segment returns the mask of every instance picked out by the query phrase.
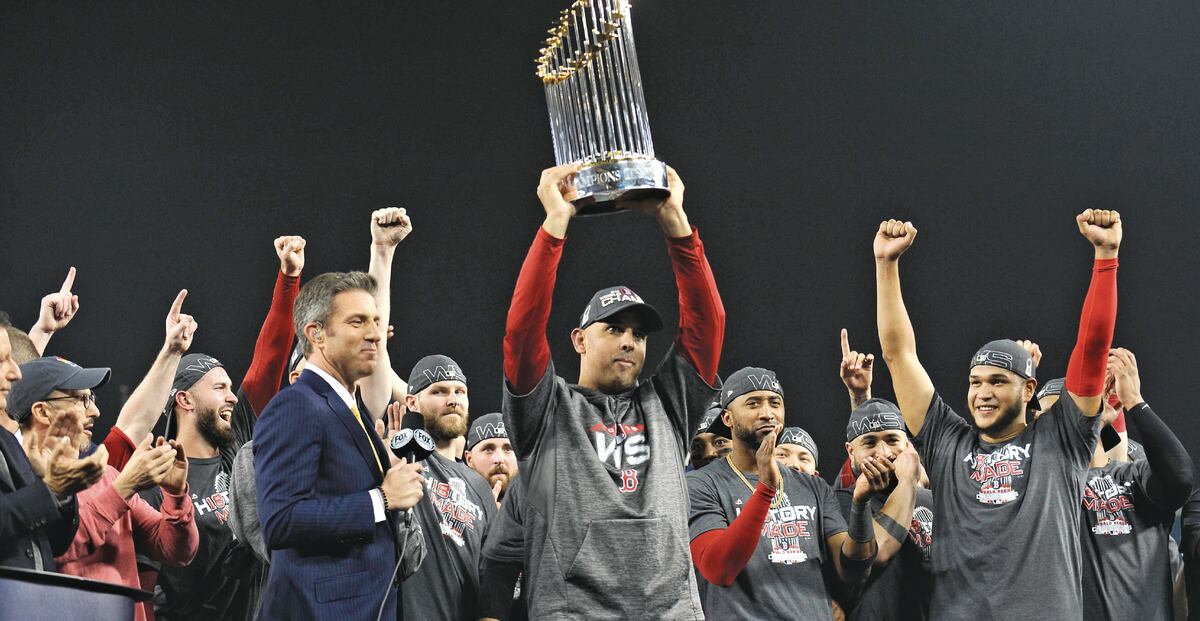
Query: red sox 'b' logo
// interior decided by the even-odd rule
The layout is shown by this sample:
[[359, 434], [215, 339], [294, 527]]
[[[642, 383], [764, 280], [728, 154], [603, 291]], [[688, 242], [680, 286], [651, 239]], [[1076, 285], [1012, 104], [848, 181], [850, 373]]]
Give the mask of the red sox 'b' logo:
[[639, 486], [638, 474], [636, 469], [625, 469], [621, 471], [621, 486], [618, 491], [625, 493], [630, 493], [636, 491]]

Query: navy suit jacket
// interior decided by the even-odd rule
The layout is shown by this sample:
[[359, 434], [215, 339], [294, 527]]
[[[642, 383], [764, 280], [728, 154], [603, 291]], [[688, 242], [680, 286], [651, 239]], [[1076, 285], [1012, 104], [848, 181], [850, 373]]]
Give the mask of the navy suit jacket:
[[258, 504], [264, 539], [272, 557], [263, 599], [261, 619], [334, 619], [338, 621], [373, 620], [386, 591], [388, 600], [383, 618], [395, 619], [396, 589], [388, 581], [397, 560], [395, 533], [388, 520], [376, 523], [369, 490], [381, 485], [383, 475], [370, 448], [373, 442], [385, 469], [389, 460], [366, 412], [362, 412], [369, 433], [365, 433], [345, 403], [325, 380], [307, 369], [294, 384], [283, 389], [268, 405], [257, 421], [254, 442], [254, 461]]
[[0, 428], [0, 458], [6, 462], [7, 474], [0, 468], [0, 566], [35, 569], [35, 546], [42, 559], [44, 571], [56, 571], [54, 556], [65, 552], [78, 527], [77, 503], [74, 498], [60, 509], [52, 493], [42, 480], [35, 475], [23, 449], [12, 433]]

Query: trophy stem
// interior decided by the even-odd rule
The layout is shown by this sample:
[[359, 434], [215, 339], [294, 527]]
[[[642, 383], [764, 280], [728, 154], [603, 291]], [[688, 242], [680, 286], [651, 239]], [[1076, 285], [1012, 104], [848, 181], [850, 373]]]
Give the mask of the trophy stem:
[[602, 72], [602, 85], [612, 124], [615, 129], [613, 137], [615, 151], [623, 155], [628, 153], [629, 149], [626, 139], [626, 133], [622, 123], [622, 116], [619, 112], [624, 108], [618, 104], [617, 94], [614, 83], [615, 79], [609, 35], [604, 32], [604, 21], [597, 13], [602, 9], [598, 6], [600, 0], [594, 0], [591, 6], [593, 27], [592, 32], [597, 42], [598, 53], [597, 57], [598, 65]]
[[630, 72], [634, 85], [633, 91], [637, 100], [636, 114], [639, 122], [642, 126], [645, 140], [643, 156], [654, 157], [653, 141], [651, 137], [639, 66], [636, 54], [636, 46], [633, 34], [631, 13], [629, 9], [627, 0], [616, 0], [621, 4], [624, 24], [623, 33], [628, 52], [625, 57], [629, 64]]
[[614, 42], [616, 49], [614, 54], [617, 59], [617, 68], [618, 78], [616, 82], [620, 89], [626, 121], [630, 129], [632, 151], [640, 155], [645, 154], [645, 144], [642, 129], [636, 121], [636, 105], [633, 94], [633, 85], [628, 71], [627, 60], [627, 53], [623, 40], [624, 34], [619, 27], [620, 13], [611, 11], [611, 0], [606, 0], [609, 4], [609, 11], [614, 17]]

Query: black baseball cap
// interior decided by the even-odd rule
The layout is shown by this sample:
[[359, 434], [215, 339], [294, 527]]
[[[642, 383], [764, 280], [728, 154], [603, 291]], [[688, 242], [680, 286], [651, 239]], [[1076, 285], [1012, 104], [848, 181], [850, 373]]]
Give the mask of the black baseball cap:
[[776, 445], [791, 444], [800, 446], [808, 450], [813, 457], [814, 462], [819, 460], [819, 452], [815, 441], [808, 432], [799, 427], [785, 427], [776, 440]]
[[721, 416], [723, 409], [719, 401], [713, 400], [707, 407], [692, 437], [704, 433], [711, 433], [728, 438], [730, 437], [730, 430], [721, 420]]
[[720, 402], [722, 409], [727, 408], [730, 403], [737, 398], [747, 393], [762, 390], [772, 391], [784, 397], [783, 389], [774, 371], [763, 368], [753, 367], [744, 367], [730, 375], [723, 385], [720, 395]]
[[111, 368], [84, 368], [66, 359], [55, 356], [48, 356], [28, 361], [20, 366], [22, 379], [14, 383], [8, 401], [7, 414], [19, 423], [24, 423], [31, 414], [32, 405], [47, 398], [53, 390], [66, 390], [98, 389], [108, 382], [111, 376]]
[[[1021, 345], [1010, 339], [1000, 339], [989, 342], [979, 349], [972, 358], [970, 368], [972, 369], [978, 366], [992, 366], [1008, 370], [1025, 379], [1036, 379], [1036, 366], [1031, 355]], [[1036, 393], [1027, 406], [1040, 411], [1041, 407]]]
[[466, 384], [467, 378], [457, 363], [448, 356], [435, 354], [423, 357], [413, 367], [408, 380], [408, 394], [417, 394], [435, 383], [443, 381], [458, 381]]
[[657, 311], [643, 300], [641, 296], [628, 287], [622, 286], [614, 286], [599, 290], [594, 294], [580, 317], [579, 328], [583, 329], [594, 323], [605, 319], [625, 310], [633, 310], [641, 319], [644, 332], [654, 332], [663, 328], [663, 323]]
[[882, 431], [897, 430], [907, 435], [907, 426], [897, 405], [884, 399], [872, 398], [862, 403], [852, 411], [846, 430], [846, 441], [851, 442], [864, 434]]
[[468, 431], [465, 447], [468, 451], [481, 442], [496, 438], [509, 438], [501, 413], [491, 413], [479, 417], [471, 425]]

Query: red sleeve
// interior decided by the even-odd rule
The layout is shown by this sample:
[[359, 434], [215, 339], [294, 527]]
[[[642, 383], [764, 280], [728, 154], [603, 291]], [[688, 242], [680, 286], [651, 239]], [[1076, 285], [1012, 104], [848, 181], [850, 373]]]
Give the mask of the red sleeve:
[[136, 448], [136, 444], [129, 439], [120, 428], [113, 426], [101, 444], [105, 446], [108, 452], [108, 464], [119, 471], [127, 464]]
[[279, 390], [283, 372], [288, 360], [294, 337], [293, 306], [300, 287], [300, 277], [287, 276], [281, 271], [278, 275], [273, 294], [271, 305], [256, 342], [252, 360], [241, 386], [241, 391], [249, 402], [256, 416], [263, 411], [270, 400]]
[[191, 562], [197, 553], [199, 540], [193, 506], [186, 489], [182, 495], [170, 494], [163, 488], [161, 505], [157, 511], [136, 493], [129, 502], [136, 547], [152, 559], [171, 566], [184, 566]]
[[505, 376], [515, 394], [525, 394], [533, 389], [544, 374], [550, 359], [550, 351], [546, 335], [547, 325], [551, 309], [557, 269], [565, 239], [558, 239], [540, 227], [519, 273], [506, 323], [506, 331], [503, 343]]
[[1071, 355], [1065, 382], [1066, 389], [1077, 396], [1088, 397], [1101, 394], [1103, 390], [1107, 360], [1114, 332], [1117, 307], [1117, 275], [1118, 259], [1095, 259], [1090, 285], [1081, 315], [1077, 341]]
[[726, 587], [731, 586], [754, 554], [775, 491], [759, 482], [751, 497], [739, 515], [728, 528], [711, 530], [692, 539], [690, 547], [694, 563], [704, 578], [711, 583]]
[[726, 316], [711, 268], [708, 262], [697, 230], [694, 228], [689, 236], [667, 239], [668, 250], [672, 263], [679, 295], [679, 328], [677, 343], [687, 354], [701, 376], [710, 384], [715, 383], [723, 342]]

